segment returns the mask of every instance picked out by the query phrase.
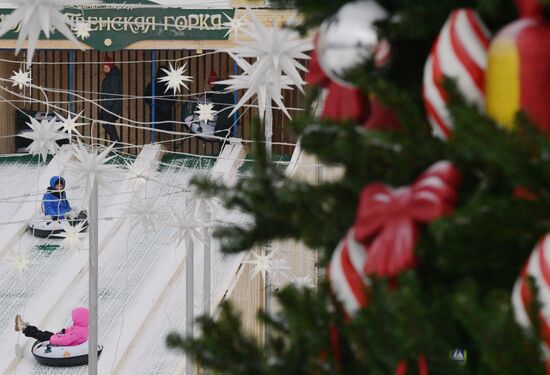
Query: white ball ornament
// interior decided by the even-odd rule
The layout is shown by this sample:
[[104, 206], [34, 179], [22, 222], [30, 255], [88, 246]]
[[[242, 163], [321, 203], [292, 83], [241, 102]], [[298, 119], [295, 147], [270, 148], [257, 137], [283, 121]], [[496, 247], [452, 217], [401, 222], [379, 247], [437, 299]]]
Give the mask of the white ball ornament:
[[369, 60], [373, 60], [378, 67], [388, 62], [390, 54], [390, 46], [387, 40], [380, 38], [374, 25], [375, 22], [388, 18], [388, 14], [375, 0], [363, 0], [345, 4], [338, 12], [330, 18], [323, 22], [319, 30], [317, 44], [317, 50], [320, 66], [332, 80], [349, 87], [353, 85], [345, 80], [345, 76], [348, 71]]

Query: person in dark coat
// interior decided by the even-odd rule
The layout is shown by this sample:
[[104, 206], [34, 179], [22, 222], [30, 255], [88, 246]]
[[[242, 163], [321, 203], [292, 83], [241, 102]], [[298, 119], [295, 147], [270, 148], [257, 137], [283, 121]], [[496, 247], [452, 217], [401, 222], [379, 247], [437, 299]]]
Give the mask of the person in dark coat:
[[207, 81], [208, 85], [208, 94], [209, 98], [214, 104], [213, 108], [217, 114], [217, 119], [215, 131], [215, 135], [221, 137], [225, 137], [230, 134], [233, 123], [233, 116], [229, 114], [232, 110], [234, 103], [233, 92], [224, 92], [224, 86], [215, 83], [219, 80], [216, 71], [211, 71]]
[[[173, 109], [175, 102], [175, 98], [171, 93], [171, 91], [166, 91], [168, 83], [159, 81], [159, 79], [167, 75], [163, 70], [168, 68], [165, 66], [160, 66], [155, 75], [155, 115], [154, 119], [155, 125], [155, 129], [174, 131], [174, 126], [173, 122], [174, 120]], [[150, 82], [145, 89], [145, 102], [150, 108], [152, 105], [152, 82]], [[167, 134], [163, 133], [157, 133], [158, 139], [167, 139]]]
[[115, 127], [113, 124], [118, 120], [118, 116], [122, 115], [122, 83], [121, 72], [114, 64], [111, 58], [106, 54], [104, 67], [105, 77], [102, 82], [101, 89], [101, 106], [103, 107], [100, 111], [99, 116], [99, 120], [102, 121], [102, 125], [112, 142], [119, 141], [119, 137]]

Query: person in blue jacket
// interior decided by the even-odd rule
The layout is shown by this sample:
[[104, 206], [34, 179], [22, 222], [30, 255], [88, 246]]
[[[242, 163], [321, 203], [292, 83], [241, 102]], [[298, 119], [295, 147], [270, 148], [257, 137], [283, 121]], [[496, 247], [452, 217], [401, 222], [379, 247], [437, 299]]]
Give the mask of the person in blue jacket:
[[53, 220], [65, 219], [65, 214], [67, 214], [72, 211], [64, 190], [65, 186], [65, 181], [63, 177], [59, 176], [53, 176], [50, 180], [50, 185], [43, 197], [42, 201], [44, 214], [52, 217]]

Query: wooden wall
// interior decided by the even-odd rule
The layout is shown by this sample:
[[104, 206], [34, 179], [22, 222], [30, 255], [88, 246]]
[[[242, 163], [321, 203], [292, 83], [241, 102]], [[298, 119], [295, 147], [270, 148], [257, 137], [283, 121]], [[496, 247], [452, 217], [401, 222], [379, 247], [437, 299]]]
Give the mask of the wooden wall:
[[[16, 110], [14, 106], [18, 106], [17, 98], [4, 89], [0, 90], [0, 152], [7, 153], [13, 153], [15, 150], [15, 139], [14, 134], [16, 133], [15, 120]], [[4, 62], [0, 64], [0, 77], [7, 79], [13, 74], [13, 71], [18, 69], [18, 64]], [[13, 52], [10, 51], [0, 50], [0, 58], [8, 60], [12, 60]], [[12, 89], [12, 84], [1, 82], [0, 87], [2, 88]]]
[[260, 341], [264, 340], [264, 326], [257, 319], [258, 310], [264, 306], [265, 296], [265, 284], [260, 273], [253, 278], [253, 268], [252, 264], [242, 263], [240, 267], [234, 287], [226, 297], [232, 304], [240, 314], [244, 330], [251, 335]]
[[[103, 70], [104, 53], [92, 50], [37, 50], [33, 60], [32, 73], [33, 83], [46, 89], [50, 103], [67, 110], [72, 103], [72, 111], [76, 113], [83, 111], [83, 115], [92, 119], [97, 119], [99, 110], [94, 102], [98, 99], [102, 80], [104, 76]], [[123, 50], [111, 55], [121, 70], [123, 78], [123, 93], [126, 97], [123, 104], [123, 116], [131, 120], [150, 122], [150, 112], [142, 97], [145, 89], [151, 78], [153, 50]], [[210, 71], [215, 70], [221, 80], [233, 73], [234, 63], [226, 53], [220, 52], [207, 54], [212, 51], [204, 50], [205, 55], [194, 58], [198, 52], [194, 50], [154, 50], [155, 70], [161, 65], [185, 57], [189, 57], [187, 74], [193, 77], [189, 90], [184, 90], [178, 98], [178, 102], [175, 108], [175, 121], [181, 121], [181, 106], [189, 96], [203, 91]], [[194, 154], [218, 154], [220, 145], [212, 142], [206, 142], [197, 137], [180, 135], [173, 138], [186, 138], [170, 144], [169, 149]], [[140, 145], [151, 142], [151, 131], [148, 125], [143, 130], [116, 125], [122, 142]], [[283, 128], [286, 121], [282, 112], [277, 110], [274, 117], [274, 131], [273, 142], [295, 143], [295, 139]], [[257, 110], [239, 110], [238, 137], [250, 140], [252, 118], [257, 116]], [[0, 106], [0, 134], [14, 134], [13, 110], [2, 110], [8, 106], [4, 102]], [[284, 93], [286, 106], [297, 108], [303, 102], [298, 91]], [[105, 139], [104, 129], [93, 123], [84, 129], [83, 135]], [[16, 105], [21, 109], [46, 111], [46, 105], [37, 102], [20, 101]], [[9, 77], [13, 66], [19, 68], [18, 64], [2, 63], [2, 77]], [[12, 51], [3, 51], [2, 59], [20, 61], [24, 56], [14, 57]], [[292, 153], [292, 147], [274, 146], [274, 153]], [[0, 144], [0, 153], [14, 152], [14, 146]], [[43, 94], [35, 89], [30, 93], [33, 99], [43, 99]], [[186, 127], [182, 124], [176, 124], [175, 130], [187, 133]], [[72, 57], [72, 84], [69, 83], [71, 55]], [[73, 90], [74, 96], [68, 94], [70, 86]]]

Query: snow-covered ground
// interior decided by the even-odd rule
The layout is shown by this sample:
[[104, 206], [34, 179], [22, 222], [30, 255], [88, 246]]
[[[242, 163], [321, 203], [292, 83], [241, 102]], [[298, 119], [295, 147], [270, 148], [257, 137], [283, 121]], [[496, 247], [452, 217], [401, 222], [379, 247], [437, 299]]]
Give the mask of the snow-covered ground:
[[[173, 236], [177, 230], [169, 225], [173, 218], [170, 208], [185, 205], [190, 195], [187, 189], [190, 177], [197, 170], [189, 167], [189, 161], [175, 158], [156, 170], [143, 191], [149, 197], [155, 197], [162, 213], [156, 230], [146, 231], [127, 210], [133, 186], [124, 167], [120, 166], [107, 177], [114, 191], [100, 190], [99, 197], [99, 343], [105, 346], [99, 364], [99, 374], [174, 374], [185, 367], [184, 355], [165, 348], [165, 336], [173, 330], [183, 332], [185, 328], [185, 262], [187, 251], [184, 240], [179, 245]], [[47, 185], [44, 180], [50, 173], [60, 173], [66, 178], [68, 187], [77, 186], [77, 176], [55, 160], [47, 166], [21, 161], [3, 163], [0, 156], [0, 212], [4, 213], [0, 230], [0, 374], [87, 374], [87, 366], [71, 368], [48, 368], [36, 363], [30, 352], [33, 341], [13, 331], [14, 314], [22, 313], [25, 319], [45, 330], [55, 331], [70, 323], [70, 310], [76, 306], [88, 306], [88, 263], [87, 238], [79, 251], [63, 249], [60, 239], [39, 239], [22, 230], [22, 212], [35, 212], [39, 198]], [[243, 255], [225, 256], [218, 251], [218, 245], [211, 239], [212, 256], [211, 297], [213, 303], [219, 300], [231, 283]], [[202, 313], [203, 250], [205, 245], [197, 241], [194, 245], [194, 277], [195, 315]], [[226, 179], [236, 172], [239, 163], [232, 161], [240, 154], [235, 150], [229, 150], [212, 169], [213, 173], [225, 175]], [[28, 254], [29, 268], [22, 272], [17, 270], [10, 259], [21, 254]], [[69, 199], [82, 207], [83, 187], [68, 190]], [[156, 150], [150, 151], [145, 157], [153, 161], [158, 155]], [[240, 220], [237, 213], [225, 213], [232, 220]]]

